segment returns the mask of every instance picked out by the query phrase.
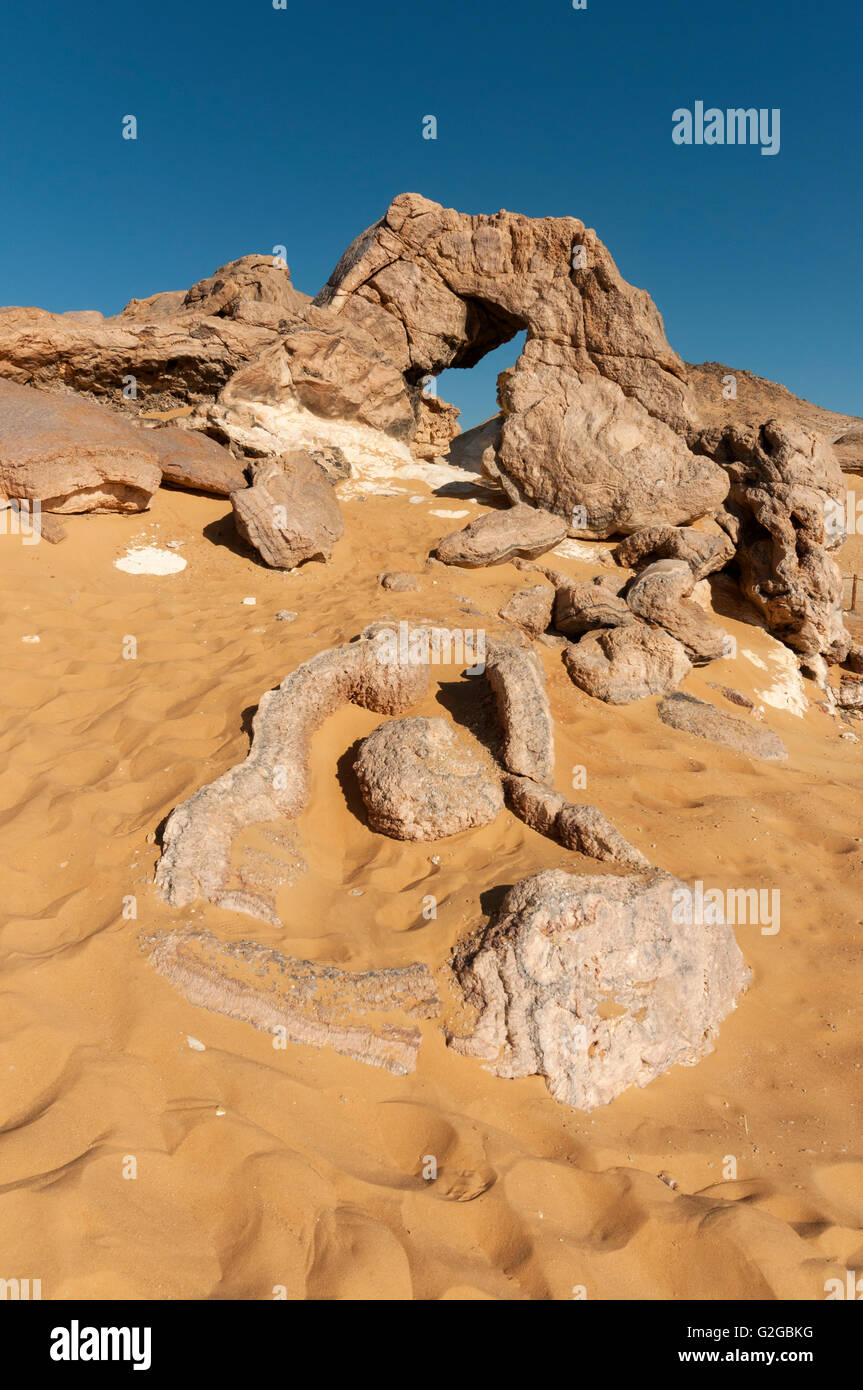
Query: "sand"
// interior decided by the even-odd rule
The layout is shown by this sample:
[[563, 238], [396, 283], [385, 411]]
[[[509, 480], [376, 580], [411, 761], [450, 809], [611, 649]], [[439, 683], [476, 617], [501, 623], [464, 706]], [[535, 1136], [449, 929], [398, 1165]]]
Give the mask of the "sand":
[[[399, 843], [373, 834], [356, 814], [345, 754], [380, 718], [354, 706], [333, 715], [315, 737], [311, 802], [297, 824], [308, 869], [279, 894], [282, 929], [203, 904], [176, 912], [155, 897], [156, 831], [173, 806], [244, 756], [257, 698], [300, 662], [386, 615], [478, 626], [532, 576], [509, 565], [469, 572], [423, 562], [453, 520], [444, 495], [417, 476], [389, 493], [343, 484], [346, 533], [328, 566], [312, 562], [289, 574], [267, 570], [236, 542], [226, 500], [161, 490], [147, 516], [68, 516], [62, 546], [0, 540], [4, 682], [2, 754], [4, 1024], [0, 1044], [0, 1276], [42, 1278], [43, 1298], [248, 1299], [823, 1299], [825, 1280], [863, 1267], [863, 1167], [860, 1114], [861, 741], [840, 738], [841, 724], [817, 708], [818, 688], [803, 681], [805, 706], [783, 654], [740, 604], [722, 621], [738, 642], [738, 656], [691, 673], [682, 688], [739, 715], [708, 683], [729, 684], [755, 700], [790, 752], [786, 763], [757, 763], [662, 725], [653, 700], [613, 710], [574, 689], [555, 650], [541, 645], [557, 732], [557, 789], [571, 793], [573, 767], [587, 768], [586, 797], [658, 864], [690, 882], [781, 890], [781, 932], [736, 927], [753, 980], [708, 1057], [586, 1116], [554, 1102], [540, 1078], [504, 1082], [446, 1048], [439, 1021], [425, 1021], [417, 1071], [404, 1078], [310, 1046], [276, 1049], [266, 1033], [190, 1004], [149, 964], [138, 937], [188, 924], [350, 970], [425, 961], [434, 971], [516, 879], [546, 867], [607, 871], [533, 833], [510, 815], [437, 844]], [[456, 670], [439, 669], [421, 713], [470, 718], [475, 692]], [[118, 557], [180, 541], [182, 572], [122, 572]], [[579, 578], [598, 571], [602, 548], [578, 542], [549, 562]], [[375, 578], [383, 570], [415, 571], [420, 593], [384, 592]], [[481, 487], [457, 502], [472, 520], [490, 500]], [[421, 915], [426, 894], [437, 897], [437, 918]]]

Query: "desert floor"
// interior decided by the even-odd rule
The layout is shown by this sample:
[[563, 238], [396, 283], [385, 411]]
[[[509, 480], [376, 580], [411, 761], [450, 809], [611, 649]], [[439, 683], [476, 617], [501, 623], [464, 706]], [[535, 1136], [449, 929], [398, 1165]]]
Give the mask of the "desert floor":
[[[661, 868], [711, 887], [779, 888], [781, 931], [736, 927], [753, 979], [708, 1056], [585, 1116], [555, 1102], [541, 1078], [505, 1082], [447, 1048], [439, 1021], [425, 1022], [417, 1072], [401, 1078], [320, 1049], [275, 1049], [267, 1033], [192, 1005], [150, 966], [140, 936], [181, 924], [203, 925], [227, 941], [251, 937], [291, 955], [357, 969], [423, 960], [439, 972], [456, 940], [480, 923], [506, 886], [544, 867], [610, 871], [552, 844], [504, 811], [491, 826], [432, 844], [404, 844], [373, 834], [358, 815], [346, 753], [381, 717], [352, 706], [332, 717], [314, 739], [312, 800], [298, 825], [308, 869], [279, 899], [286, 930], [202, 904], [181, 913], [162, 904], [152, 888], [159, 825], [176, 804], [244, 756], [256, 701], [299, 663], [386, 615], [477, 627], [531, 577], [508, 564], [474, 572], [424, 564], [430, 547], [493, 501], [485, 490], [437, 496], [425, 480], [400, 478], [389, 491], [342, 485], [346, 532], [329, 565], [310, 563], [289, 574], [266, 569], [234, 541], [228, 501], [162, 490], [144, 516], [70, 516], [62, 545], [1, 537], [2, 617], [3, 1023], [0, 1038], [0, 1276], [42, 1278], [43, 1298], [248, 1299], [540, 1299], [823, 1299], [825, 1280], [863, 1269], [860, 1042], [863, 743], [840, 738], [842, 723], [818, 708], [819, 692], [719, 580], [712, 601], [738, 643], [738, 656], [692, 672], [682, 688], [738, 714], [708, 682], [726, 683], [754, 698], [789, 750], [788, 763], [758, 763], [660, 724], [655, 700], [609, 708], [574, 688], [555, 649], [541, 646], [556, 725], [557, 788], [598, 806]], [[476, 695], [457, 668], [441, 669], [421, 712], [471, 721]], [[188, 564], [176, 575], [127, 574], [113, 564], [129, 548], [171, 542]], [[566, 545], [544, 562], [584, 577], [611, 563], [605, 546]], [[377, 574], [402, 568], [420, 575], [420, 593], [384, 592]], [[587, 769], [586, 791], [571, 793], [573, 767]], [[438, 898], [437, 919], [421, 916], [426, 893]], [[439, 1165], [436, 1181], [422, 1176], [428, 1155]]]

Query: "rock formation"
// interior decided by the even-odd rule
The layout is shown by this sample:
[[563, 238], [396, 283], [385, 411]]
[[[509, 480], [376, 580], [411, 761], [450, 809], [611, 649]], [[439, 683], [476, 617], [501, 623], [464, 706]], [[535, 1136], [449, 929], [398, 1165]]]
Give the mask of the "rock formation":
[[540, 784], [527, 777], [508, 776], [503, 780], [507, 804], [513, 813], [532, 828], [572, 850], [598, 860], [618, 863], [632, 869], [642, 869], [650, 866], [646, 857], [626, 840], [607, 818], [595, 807], [571, 803], [549, 786]]
[[620, 565], [638, 571], [657, 560], [668, 559], [681, 559], [688, 563], [696, 580], [700, 580], [709, 574], [723, 569], [734, 557], [735, 549], [729, 537], [717, 527], [715, 533], [688, 527], [673, 527], [665, 525], [651, 525], [631, 534], [615, 549], [615, 558]]
[[499, 610], [500, 617], [518, 627], [530, 637], [536, 637], [546, 630], [551, 621], [555, 595], [555, 590], [547, 584], [540, 584], [515, 591], [508, 601]]
[[510, 508], [486, 513], [461, 530], [447, 534], [440, 540], [432, 553], [435, 558], [445, 563], [469, 568], [503, 563], [515, 557], [534, 558], [552, 549], [566, 537], [566, 526], [559, 518], [529, 506], [518, 505]]
[[508, 1078], [542, 1075], [553, 1097], [587, 1112], [608, 1102], [631, 1085], [643, 1086], [675, 1064], [693, 1064], [710, 1051], [721, 1022], [733, 1008], [750, 975], [729, 924], [706, 924], [695, 929], [675, 923], [675, 893], [687, 888], [667, 875], [589, 878], [552, 869], [520, 881], [507, 894], [493, 920], [455, 953], [454, 969], [469, 1002], [477, 1011], [476, 1025], [468, 1036], [448, 1038], [457, 1051], [485, 1059], [488, 1070]]
[[[414, 1069], [421, 1039], [418, 1027], [394, 1025], [385, 1017], [398, 1010], [411, 1017], [430, 1018], [440, 1014], [440, 999], [429, 969], [418, 962], [405, 967], [361, 972], [344, 971], [331, 966], [287, 958], [279, 952], [251, 942], [225, 943], [209, 933], [178, 929], [143, 940], [153, 966], [193, 1004], [244, 1022], [297, 1044], [330, 1048], [347, 1057], [403, 1076]], [[355, 1021], [368, 1014], [382, 1016], [367, 1024]]]
[[523, 647], [507, 642], [496, 641], [487, 645], [486, 674], [494, 696], [503, 736], [501, 759], [508, 772], [532, 778], [541, 783], [552, 781], [554, 768], [554, 747], [553, 724], [545, 683], [545, 675], [540, 659], [529, 646]]
[[575, 637], [593, 629], [626, 626], [636, 621], [633, 611], [621, 594], [625, 585], [613, 576], [601, 576], [589, 581], [571, 581], [563, 577], [556, 590], [553, 614], [554, 627], [566, 636]]
[[310, 558], [330, 559], [335, 542], [343, 535], [344, 525], [333, 487], [323, 469], [306, 453], [297, 451], [251, 465], [251, 486], [231, 494], [236, 526], [241, 537], [257, 550], [266, 563], [275, 568], [290, 569]]
[[50, 512], [138, 512], [146, 509], [162, 478], [158, 454], [150, 446], [146, 434], [106, 410], [70, 396], [51, 395], [0, 379], [0, 499], [39, 499], [43, 510]]
[[354, 767], [371, 829], [398, 839], [414, 841], [437, 840], [493, 821], [505, 804], [498, 774], [482, 746], [462, 731], [458, 736], [446, 720], [413, 717], [393, 720], [380, 726], [361, 743]]
[[712, 661], [729, 652], [729, 636], [709, 620], [703, 609], [690, 598], [695, 585], [695, 578], [688, 562], [680, 559], [656, 560], [640, 572], [626, 590], [626, 601], [632, 612], [645, 621], [660, 627], [681, 643], [692, 662], [699, 663]]
[[763, 760], [787, 759], [787, 750], [778, 736], [768, 730], [756, 727], [744, 719], [727, 714], [706, 702], [681, 692], [676, 692], [660, 701], [657, 711], [661, 720], [669, 726], [725, 746], [751, 757]]
[[162, 471], [162, 482], [175, 487], [225, 496], [246, 487], [243, 464], [215, 441], [200, 432], [173, 427], [142, 430], [146, 446], [155, 453]]
[[573, 682], [586, 693], [612, 704], [627, 704], [651, 695], [664, 694], [676, 688], [692, 666], [683, 645], [661, 628], [652, 629], [642, 624], [627, 626], [587, 633], [577, 644], [569, 644], [564, 653], [564, 663]]

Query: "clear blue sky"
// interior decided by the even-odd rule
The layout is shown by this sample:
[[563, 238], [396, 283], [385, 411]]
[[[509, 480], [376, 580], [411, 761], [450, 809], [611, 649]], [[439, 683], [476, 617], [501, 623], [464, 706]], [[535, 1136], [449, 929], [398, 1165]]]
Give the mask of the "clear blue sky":
[[[863, 323], [860, 261], [863, 155], [860, 5], [849, 0], [820, 5], [799, 0], [593, 0], [580, 12], [567, 0], [439, 0], [425, 4], [292, 0], [280, 11], [268, 0], [47, 3], [5, 9], [0, 56], [0, 302], [117, 312], [131, 297], [187, 286], [230, 259], [284, 243], [296, 286], [314, 294], [354, 235], [378, 218], [395, 193], [412, 190], [464, 211], [575, 215], [597, 229], [627, 279], [653, 293], [672, 344], [687, 360], [715, 359], [768, 376], [830, 408], [863, 415]], [[699, 100], [716, 107], [781, 108], [781, 150], [774, 158], [748, 146], [675, 146], [671, 112]], [[495, 374], [513, 355], [506, 347], [471, 372], [447, 373], [440, 392], [462, 407], [466, 426], [493, 412]], [[138, 141], [121, 139], [122, 117], [137, 116]], [[422, 117], [437, 116], [438, 140], [422, 139]]]

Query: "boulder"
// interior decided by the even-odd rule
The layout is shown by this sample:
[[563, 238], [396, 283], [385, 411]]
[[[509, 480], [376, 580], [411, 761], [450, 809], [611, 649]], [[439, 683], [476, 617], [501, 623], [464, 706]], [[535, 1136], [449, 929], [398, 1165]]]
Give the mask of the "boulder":
[[657, 711], [661, 720], [669, 726], [761, 760], [779, 760], [787, 758], [787, 750], [779, 737], [768, 729], [753, 726], [752, 722], [726, 713], [707, 703], [682, 692], [676, 692], [660, 701]]
[[572, 682], [588, 694], [612, 704], [625, 704], [653, 695], [662, 695], [674, 689], [691, 669], [691, 663], [683, 645], [662, 629], [652, 629], [640, 624], [588, 633], [575, 644], [570, 644], [564, 652], [564, 662]]
[[507, 1079], [541, 1074], [555, 1099], [588, 1112], [634, 1085], [642, 1087], [676, 1064], [693, 1065], [711, 1050], [720, 1025], [751, 978], [731, 928], [728, 924], [677, 925], [676, 905], [688, 889], [670, 876], [591, 877], [550, 870], [519, 881], [508, 893], [488, 925], [458, 949], [452, 965], [468, 1002], [478, 1013], [471, 1034], [447, 1039], [457, 1051], [484, 1059], [488, 1070]]
[[157, 456], [162, 472], [162, 482], [176, 487], [225, 496], [245, 488], [244, 465], [214, 440], [199, 432], [173, 427], [163, 427], [143, 430], [147, 444]]
[[733, 425], [701, 432], [697, 444], [725, 467], [731, 482], [728, 509], [738, 517], [737, 552], [743, 592], [761, 613], [770, 631], [805, 656], [822, 655], [830, 661], [842, 662], [851, 644], [842, 620], [840, 571], [828, 552], [844, 540], [845, 485], [832, 448], [821, 437], [793, 423], [774, 419], [757, 428]]
[[615, 550], [615, 558], [621, 566], [638, 571], [657, 560], [668, 559], [686, 560], [697, 581], [725, 567], [734, 558], [734, 545], [728, 536], [717, 528], [715, 533], [688, 527], [676, 527], [665, 525], [652, 525], [630, 534]]
[[157, 454], [139, 429], [109, 411], [69, 395], [52, 394], [0, 379], [0, 499], [39, 499], [43, 511], [64, 513], [87, 512], [138, 512], [146, 509], [162, 478]]
[[649, 862], [644, 855], [628, 842], [607, 818], [595, 807], [571, 803], [549, 786], [540, 784], [527, 777], [508, 776], [503, 780], [507, 804], [514, 814], [532, 828], [572, 850], [594, 859], [618, 863], [632, 869], [649, 868]]
[[566, 527], [558, 517], [532, 507], [518, 505], [510, 508], [485, 513], [461, 530], [447, 534], [439, 542], [432, 555], [443, 563], [468, 567], [476, 567], [503, 563], [517, 556], [531, 558], [544, 554], [560, 543], [566, 537]]
[[546, 584], [540, 584], [515, 591], [508, 601], [499, 609], [499, 616], [506, 621], [520, 628], [530, 637], [535, 637], [545, 631], [551, 621], [555, 590]]
[[236, 525], [240, 536], [256, 549], [267, 564], [275, 568], [291, 569], [311, 557], [329, 561], [334, 545], [344, 531], [343, 520], [333, 488], [323, 469], [306, 453], [296, 451], [251, 466], [251, 487], [230, 494]]
[[661, 627], [682, 644], [691, 660], [696, 663], [709, 662], [729, 653], [729, 635], [712, 623], [700, 605], [690, 598], [695, 585], [694, 575], [688, 563], [680, 558], [654, 561], [639, 573], [626, 590], [626, 600], [632, 612], [647, 622]]
[[567, 580], [557, 586], [554, 607], [554, 628], [568, 636], [575, 637], [593, 629], [626, 626], [636, 621], [632, 611], [626, 601], [621, 595], [623, 584], [611, 577], [602, 576], [589, 581], [577, 581]]
[[486, 675], [492, 691], [503, 736], [500, 758], [507, 771], [545, 783], [552, 781], [554, 769], [554, 745], [553, 722], [545, 682], [545, 673], [540, 658], [531, 648], [497, 640], [488, 642], [486, 654]]
[[393, 720], [380, 726], [362, 742], [354, 767], [371, 829], [399, 840], [420, 841], [437, 840], [476, 826], [487, 825], [502, 811], [504, 802], [499, 778], [489, 757], [475, 740], [455, 731], [446, 720], [413, 717]]

